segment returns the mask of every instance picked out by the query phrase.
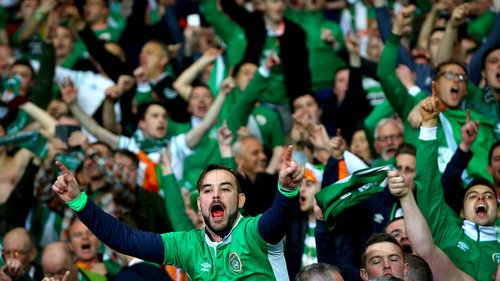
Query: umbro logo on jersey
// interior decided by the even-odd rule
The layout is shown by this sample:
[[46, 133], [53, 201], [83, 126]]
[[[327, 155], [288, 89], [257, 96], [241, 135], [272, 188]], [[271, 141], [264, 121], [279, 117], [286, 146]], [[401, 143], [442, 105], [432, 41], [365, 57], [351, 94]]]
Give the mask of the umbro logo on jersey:
[[466, 252], [469, 250], [469, 247], [465, 242], [461, 241], [459, 243], [458, 241], [457, 247], [462, 250]]
[[231, 252], [229, 255], [229, 264], [232, 271], [236, 272], [240, 272], [242, 269], [242, 265], [241, 260], [237, 253], [235, 252]]
[[200, 271], [205, 272], [210, 272], [212, 265], [206, 262], [201, 264], [200, 263], [201, 268]]

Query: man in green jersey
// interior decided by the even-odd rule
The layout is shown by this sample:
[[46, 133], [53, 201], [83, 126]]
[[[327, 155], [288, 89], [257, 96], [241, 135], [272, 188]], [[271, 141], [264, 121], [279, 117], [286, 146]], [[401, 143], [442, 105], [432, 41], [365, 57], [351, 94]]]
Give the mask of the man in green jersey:
[[52, 187], [65, 202], [75, 211], [78, 216], [100, 240], [119, 252], [149, 261], [165, 264], [171, 264], [184, 269], [192, 280], [289, 280], [284, 259], [282, 240], [288, 227], [293, 219], [290, 215], [298, 203], [298, 188], [304, 176], [304, 168], [292, 159], [292, 145], [286, 151], [279, 175], [278, 191], [273, 206], [261, 216], [243, 218], [238, 210], [244, 206], [245, 196], [241, 191], [240, 174], [220, 165], [210, 165], [202, 172], [197, 185], [200, 196], [197, 201], [198, 207], [202, 212], [206, 227], [185, 232], [158, 234], [138, 231], [111, 217], [101, 210], [81, 192], [74, 176], [61, 163], [56, 162], [62, 173]]

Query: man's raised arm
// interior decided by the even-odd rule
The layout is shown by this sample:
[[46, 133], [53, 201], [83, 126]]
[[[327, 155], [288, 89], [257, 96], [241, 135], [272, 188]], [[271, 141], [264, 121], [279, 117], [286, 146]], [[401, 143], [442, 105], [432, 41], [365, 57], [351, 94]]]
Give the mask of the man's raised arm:
[[273, 204], [272, 207], [263, 214], [259, 221], [258, 226], [259, 233], [266, 242], [273, 245], [279, 243], [283, 238], [288, 228], [293, 220], [293, 209], [298, 203], [298, 198], [299, 188], [304, 176], [304, 170], [303, 166], [292, 160], [293, 145], [289, 145], [286, 149], [283, 162], [280, 169], [279, 176], [278, 191]]
[[433, 274], [434, 280], [438, 281], [443, 280], [453, 280], [472, 281], [474, 279], [462, 271], [457, 268], [446, 254], [434, 244], [432, 235], [425, 219], [419, 209], [412, 192], [407, 184], [405, 184], [404, 177], [397, 171], [392, 171], [388, 173], [389, 190], [391, 194], [399, 198], [404, 215], [404, 221], [407, 234], [417, 254], [425, 260], [429, 265]]
[[162, 264], [164, 261], [164, 246], [163, 241], [160, 235], [155, 233], [145, 232], [134, 229], [103, 211], [90, 200], [85, 193], [80, 191], [80, 188], [73, 174], [61, 163], [57, 161], [56, 164], [62, 173], [53, 184], [52, 188], [67, 205], [76, 213], [79, 218], [100, 240], [113, 249], [119, 252], [145, 260]]

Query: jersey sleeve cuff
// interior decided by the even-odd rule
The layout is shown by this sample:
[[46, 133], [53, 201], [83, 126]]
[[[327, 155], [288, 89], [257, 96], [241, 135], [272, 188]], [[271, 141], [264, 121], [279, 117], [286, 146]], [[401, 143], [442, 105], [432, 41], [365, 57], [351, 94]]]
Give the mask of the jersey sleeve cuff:
[[419, 139], [422, 140], [426, 141], [435, 140], [437, 139], [437, 127], [428, 128], [420, 127], [420, 130]]
[[296, 197], [299, 193], [299, 188], [297, 187], [292, 191], [290, 191], [286, 190], [281, 187], [280, 183], [278, 183], [278, 189], [280, 193], [286, 197], [291, 198], [292, 198]]
[[88, 197], [85, 192], [82, 192], [77, 198], [66, 203], [73, 211], [78, 212], [84, 209], [85, 206], [87, 202]]

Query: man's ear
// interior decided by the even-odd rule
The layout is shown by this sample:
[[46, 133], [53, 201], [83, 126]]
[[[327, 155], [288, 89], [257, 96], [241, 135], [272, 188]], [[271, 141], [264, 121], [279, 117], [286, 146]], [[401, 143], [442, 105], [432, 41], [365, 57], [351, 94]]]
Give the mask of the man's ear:
[[491, 165], [488, 165], [487, 168], [488, 173], [491, 175], [492, 173], [492, 169]]
[[497, 218], [500, 218], [500, 209], [497, 208]]
[[367, 273], [365, 269], [363, 268], [361, 268], [360, 271], [360, 277], [365, 281], [369, 281], [369, 278]]
[[138, 123], [138, 127], [142, 130], [144, 130], [145, 124], [144, 125], [145, 121], [144, 120], [140, 120]]
[[200, 197], [198, 196], [197, 200], [197, 204], [198, 210], [202, 211], [201, 210], [201, 208]]
[[460, 216], [463, 220], [465, 218], [464, 209], [461, 209], [460, 214]]
[[239, 197], [238, 200], [238, 207], [239, 209], [244, 207], [244, 205], [246, 201], [246, 197], [244, 193], [241, 193], [237, 196]]

